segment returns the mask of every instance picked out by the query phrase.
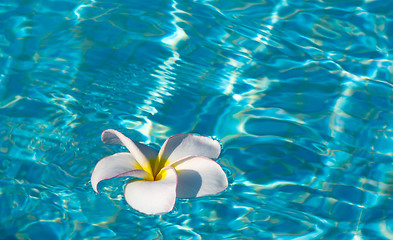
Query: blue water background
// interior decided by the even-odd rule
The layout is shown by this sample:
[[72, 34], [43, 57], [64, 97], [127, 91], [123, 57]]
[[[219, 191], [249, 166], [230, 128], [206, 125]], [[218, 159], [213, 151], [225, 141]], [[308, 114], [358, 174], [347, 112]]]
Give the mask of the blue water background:
[[[9, 0], [0, 2], [0, 239], [13, 239], [239, 239], [393, 239], [393, 4], [391, 0], [309, 1], [290, 0], [272, 1], [176, 1], [28, 0]], [[177, 200], [174, 211], [162, 216], [146, 216], [135, 211], [126, 204], [122, 193], [127, 178], [107, 180], [100, 184], [101, 194], [95, 194], [90, 185], [90, 174], [100, 158], [125, 149], [115, 146], [105, 146], [100, 140], [101, 131], [113, 127], [133, 139], [158, 148], [169, 136], [184, 132], [193, 132], [219, 139], [224, 147], [219, 162], [227, 173], [230, 185], [226, 191], [218, 195], [188, 200]]]

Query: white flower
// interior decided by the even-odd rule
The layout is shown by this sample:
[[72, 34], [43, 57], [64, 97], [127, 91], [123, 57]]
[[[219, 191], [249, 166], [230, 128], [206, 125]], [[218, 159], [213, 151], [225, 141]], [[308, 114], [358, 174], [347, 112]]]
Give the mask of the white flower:
[[124, 190], [125, 199], [130, 206], [140, 212], [147, 214], [164, 214], [172, 210], [175, 204], [176, 198], [191, 198], [204, 196], [218, 193], [226, 189], [228, 185], [227, 177], [219, 164], [214, 161], [219, 156], [221, 149], [219, 142], [210, 138], [186, 133], [175, 135], [167, 139], [159, 152], [149, 146], [135, 142], [125, 136], [116, 130], [108, 129], [103, 132], [101, 138], [104, 144], [116, 144], [125, 146], [130, 152], [122, 152], [103, 158], [96, 164], [91, 177], [91, 183], [94, 190], [98, 193], [97, 185], [100, 181], [117, 177], [128, 176], [135, 177], [128, 182]]

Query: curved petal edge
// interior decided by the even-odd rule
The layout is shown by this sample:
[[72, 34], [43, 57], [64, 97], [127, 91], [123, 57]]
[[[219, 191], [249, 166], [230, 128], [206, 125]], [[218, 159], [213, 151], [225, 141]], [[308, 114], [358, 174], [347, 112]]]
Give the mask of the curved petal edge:
[[137, 143], [133, 141], [120, 132], [116, 130], [112, 129], [108, 129], [102, 132], [101, 139], [104, 144], [115, 145], [121, 145], [126, 147], [138, 162], [146, 171], [151, 172], [151, 169], [150, 164], [148, 158], [144, 152], [145, 152], [149, 155], [155, 154], [151, 152], [156, 152], [155, 150], [146, 145], [139, 143]]
[[125, 176], [129, 176], [141, 178], [148, 178], [148, 173], [142, 170], [139, 164], [130, 153], [123, 152], [125, 153], [117, 153], [110, 156], [104, 158], [98, 161], [92, 173], [91, 178], [91, 184], [94, 191], [98, 193], [98, 185], [102, 180]]
[[225, 190], [228, 186], [228, 182], [227, 177], [225, 173], [219, 164], [213, 160], [200, 156], [191, 156], [183, 159], [171, 165], [176, 169], [178, 176], [177, 194], [177, 198], [192, 198], [199, 197], [216, 194]]
[[124, 190], [124, 195], [127, 202], [132, 208], [142, 213], [150, 215], [161, 215], [170, 212], [173, 208], [176, 200], [176, 196], [177, 176], [176, 171], [172, 166], [162, 170], [166, 171], [165, 176], [162, 180], [156, 181], [147, 181], [135, 179], [131, 180], [126, 186]]
[[208, 137], [186, 133], [182, 133], [168, 138], [161, 148], [158, 155], [159, 159], [168, 161], [167, 165], [173, 164], [174, 162], [178, 161], [183, 158], [189, 156], [200, 156], [208, 158], [215, 160], [219, 157], [221, 150], [221, 146], [218, 141]]

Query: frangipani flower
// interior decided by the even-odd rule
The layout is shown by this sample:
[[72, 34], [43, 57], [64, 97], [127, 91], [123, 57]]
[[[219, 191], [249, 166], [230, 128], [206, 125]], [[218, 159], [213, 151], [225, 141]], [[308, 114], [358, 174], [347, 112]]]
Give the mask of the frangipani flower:
[[191, 198], [204, 196], [218, 193], [226, 189], [228, 185], [227, 177], [219, 164], [214, 161], [219, 156], [221, 149], [219, 142], [210, 138], [186, 133], [175, 135], [167, 139], [159, 152], [149, 146], [135, 142], [125, 136], [116, 130], [108, 129], [103, 132], [101, 138], [104, 144], [115, 144], [124, 146], [130, 151], [119, 153], [103, 158], [96, 164], [91, 177], [91, 183], [94, 190], [98, 193], [97, 185], [100, 181], [113, 178], [126, 176], [135, 177], [128, 182], [124, 190], [125, 199], [130, 206], [140, 212], [147, 214], [164, 214], [172, 210], [175, 204], [176, 198]]

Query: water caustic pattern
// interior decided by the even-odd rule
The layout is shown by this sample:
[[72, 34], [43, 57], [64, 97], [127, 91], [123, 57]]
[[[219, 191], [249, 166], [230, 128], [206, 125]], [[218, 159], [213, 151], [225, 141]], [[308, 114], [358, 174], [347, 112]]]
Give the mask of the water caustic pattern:
[[[0, 239], [85, 239], [99, 238], [142, 239], [393, 239], [393, 102], [393, 3], [389, 1], [294, 1], [290, 0], [272, 1], [70, 1], [39, 1], [22, 0], [0, 2]], [[219, 161], [229, 179], [229, 189], [215, 196], [177, 201], [173, 211], [163, 216], [147, 216], [130, 209], [123, 197], [123, 188], [129, 179], [111, 179], [99, 184], [101, 194], [95, 194], [90, 185], [90, 174], [99, 159], [126, 149], [106, 146], [100, 142], [100, 133], [107, 128], [117, 129], [129, 137], [158, 149], [169, 136], [184, 132], [194, 132], [220, 140], [223, 148]]]

